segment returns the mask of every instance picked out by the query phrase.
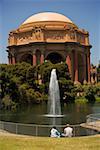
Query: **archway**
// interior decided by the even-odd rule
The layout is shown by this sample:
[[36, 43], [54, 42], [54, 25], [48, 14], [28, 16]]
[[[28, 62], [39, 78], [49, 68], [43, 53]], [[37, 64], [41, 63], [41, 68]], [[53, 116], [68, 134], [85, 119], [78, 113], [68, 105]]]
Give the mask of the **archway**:
[[64, 61], [62, 57], [59, 53], [51, 53], [47, 56], [46, 60], [49, 60], [50, 61], [54, 64], [59, 63], [63, 61]]
[[20, 62], [26, 62], [31, 64], [32, 66], [32, 61], [33, 59], [31, 54], [24, 54], [21, 58]]

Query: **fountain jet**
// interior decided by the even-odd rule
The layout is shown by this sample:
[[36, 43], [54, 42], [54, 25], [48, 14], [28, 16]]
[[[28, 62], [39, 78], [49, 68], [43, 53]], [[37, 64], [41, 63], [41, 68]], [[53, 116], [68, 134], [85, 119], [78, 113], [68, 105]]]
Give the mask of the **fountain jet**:
[[61, 110], [60, 97], [59, 86], [56, 73], [56, 69], [52, 69], [50, 78], [49, 89], [48, 105], [48, 114], [45, 116], [52, 117], [63, 117], [62, 113], [61, 115]]

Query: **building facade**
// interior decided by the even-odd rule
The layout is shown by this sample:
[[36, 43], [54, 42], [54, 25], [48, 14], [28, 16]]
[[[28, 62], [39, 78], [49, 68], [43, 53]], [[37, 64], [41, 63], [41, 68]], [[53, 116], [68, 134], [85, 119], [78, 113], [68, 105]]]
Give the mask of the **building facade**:
[[22, 62], [23, 61], [31, 63], [33, 65], [41, 64], [45, 61], [49, 60], [53, 63], [55, 63], [66, 62], [68, 66], [72, 79], [75, 83], [82, 82], [80, 83], [86, 82], [90, 82], [90, 50], [91, 46], [89, 43], [89, 33], [83, 29], [79, 29], [70, 19], [65, 16], [61, 14], [50, 12], [42, 12], [44, 13], [40, 13], [33, 15], [24, 21], [19, 27], [19, 28], [10, 32], [8, 42], [8, 54], [9, 64], [14, 64], [18, 62]]

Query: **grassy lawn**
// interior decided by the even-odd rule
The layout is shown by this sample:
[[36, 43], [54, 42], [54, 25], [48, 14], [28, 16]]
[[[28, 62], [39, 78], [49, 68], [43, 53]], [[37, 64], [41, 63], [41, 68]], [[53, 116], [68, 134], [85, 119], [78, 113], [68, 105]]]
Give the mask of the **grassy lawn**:
[[0, 135], [0, 150], [100, 150], [100, 135], [94, 136], [81, 137], [65, 138], [58, 138], [42, 137], [36, 137], [20, 136], [4, 135]]

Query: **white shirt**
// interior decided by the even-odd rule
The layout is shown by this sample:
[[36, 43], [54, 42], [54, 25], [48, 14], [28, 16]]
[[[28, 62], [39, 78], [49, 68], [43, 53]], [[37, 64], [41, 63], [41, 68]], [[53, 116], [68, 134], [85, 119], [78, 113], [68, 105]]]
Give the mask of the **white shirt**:
[[64, 130], [64, 136], [68, 137], [72, 137], [72, 133], [73, 129], [70, 127], [66, 127]]
[[51, 131], [51, 135], [49, 136], [54, 137], [60, 137], [60, 134], [57, 130], [57, 129], [52, 128]]

